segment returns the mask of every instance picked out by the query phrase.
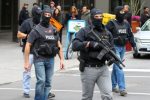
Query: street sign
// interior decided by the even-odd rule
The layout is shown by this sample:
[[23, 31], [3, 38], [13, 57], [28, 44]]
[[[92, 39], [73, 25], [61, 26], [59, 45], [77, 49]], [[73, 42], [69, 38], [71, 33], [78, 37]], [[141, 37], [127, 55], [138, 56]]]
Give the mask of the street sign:
[[68, 31], [69, 33], [72, 32], [70, 33], [75, 33], [79, 31], [81, 28], [85, 27], [85, 20], [69, 20], [68, 23]]

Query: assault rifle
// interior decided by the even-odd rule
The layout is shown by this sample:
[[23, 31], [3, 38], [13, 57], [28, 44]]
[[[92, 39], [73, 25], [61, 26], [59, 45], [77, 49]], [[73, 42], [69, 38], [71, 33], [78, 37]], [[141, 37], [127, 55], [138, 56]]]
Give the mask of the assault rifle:
[[101, 52], [100, 52], [97, 57], [100, 61], [106, 54], [110, 54], [108, 55], [115, 60], [114, 63], [117, 64], [120, 69], [122, 69], [122, 65], [124, 68], [125, 66], [120, 59], [114, 52], [113, 49], [112, 51], [108, 45], [109, 43], [109, 45], [111, 44], [107, 41], [101, 39], [93, 30], [93, 28], [91, 31], [95, 37], [99, 40], [99, 45], [103, 48]]

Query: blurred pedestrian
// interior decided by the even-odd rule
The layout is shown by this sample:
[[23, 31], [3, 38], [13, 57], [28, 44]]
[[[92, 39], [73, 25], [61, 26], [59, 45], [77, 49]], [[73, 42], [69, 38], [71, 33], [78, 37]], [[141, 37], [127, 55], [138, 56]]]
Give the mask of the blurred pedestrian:
[[141, 20], [141, 26], [143, 26], [143, 25], [150, 17], [150, 15], [149, 8], [145, 6], [143, 9], [143, 13], [142, 11], [140, 22]]
[[85, 20], [86, 24], [86, 26], [89, 26], [91, 24], [90, 17], [90, 11], [87, 6], [84, 6], [82, 7], [81, 20]]
[[[58, 8], [56, 8], [53, 13], [53, 18], [55, 18], [62, 26], [63, 24], [63, 19], [64, 21], [63, 16], [61, 12]], [[60, 41], [62, 44], [62, 28], [59, 32]]]
[[20, 12], [19, 17], [19, 25], [21, 25], [22, 24], [24, 20], [28, 19], [29, 17], [28, 4], [26, 3], [25, 2]]
[[56, 7], [55, 6], [55, 2], [53, 1], [51, 1], [49, 7], [50, 5], [50, 8], [52, 12], [52, 15]]
[[66, 19], [65, 17], [66, 23], [67, 24], [69, 20], [76, 20], [81, 19], [79, 17], [77, 8], [75, 6], [71, 6], [70, 10], [66, 15]]
[[[66, 14], [65, 19], [65, 24], [67, 25], [69, 20], [79, 20], [80, 19], [77, 8], [75, 6], [71, 6], [70, 11]], [[75, 33], [70, 33], [69, 42], [72, 38], [72, 35]]]
[[33, 3], [33, 6], [38, 6], [38, 3]]
[[[27, 39], [28, 36], [31, 31], [35, 25], [39, 24], [42, 10], [37, 6], [33, 6], [32, 11], [32, 17], [27, 19], [22, 23], [18, 32], [17, 37], [20, 39], [22, 39], [23, 45], [22, 52], [24, 53], [26, 43]], [[24, 91], [23, 95], [25, 98], [29, 98], [30, 97], [29, 93], [30, 91], [30, 87], [31, 73], [31, 67], [33, 63], [33, 52], [30, 52], [29, 58], [30, 68], [29, 70], [27, 70], [25, 69], [23, 73], [23, 93]]]
[[130, 11], [129, 5], [124, 5], [124, 8], [123, 9], [125, 13], [125, 18], [124, 16], [125, 21], [127, 21], [130, 25], [131, 27], [132, 14]]

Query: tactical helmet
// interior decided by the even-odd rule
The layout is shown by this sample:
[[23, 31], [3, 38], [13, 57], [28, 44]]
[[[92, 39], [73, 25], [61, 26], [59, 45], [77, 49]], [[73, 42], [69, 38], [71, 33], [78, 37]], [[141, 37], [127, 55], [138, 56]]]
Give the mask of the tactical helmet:
[[32, 16], [36, 15], [37, 14], [41, 14], [42, 11], [40, 7], [36, 6], [33, 6], [32, 11]]
[[123, 8], [123, 6], [117, 6], [114, 11], [115, 14], [121, 13], [120, 12]]
[[91, 18], [93, 19], [96, 14], [103, 14], [103, 12], [99, 9], [93, 8], [90, 13], [91, 13]]
[[52, 10], [48, 7], [47, 7], [43, 9], [42, 13], [50, 13], [52, 16]]

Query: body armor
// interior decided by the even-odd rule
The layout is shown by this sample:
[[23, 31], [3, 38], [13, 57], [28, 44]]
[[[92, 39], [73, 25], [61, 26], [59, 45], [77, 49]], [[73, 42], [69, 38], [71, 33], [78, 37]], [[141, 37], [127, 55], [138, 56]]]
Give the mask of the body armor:
[[114, 21], [113, 19], [112, 23], [114, 24], [115, 28], [115, 30], [113, 34], [115, 35], [113, 35], [114, 37], [114, 44], [118, 46], [125, 46], [126, 43], [128, 39], [127, 38], [128, 35], [126, 23], [124, 21], [122, 24], [118, 24], [115, 19]]
[[36, 26], [34, 30], [41, 36], [35, 41], [35, 43], [33, 45], [33, 53], [34, 53], [36, 57], [41, 56], [45, 57], [47, 58], [53, 56], [57, 56], [55, 55], [59, 52], [59, 48], [57, 46], [58, 38], [57, 33], [55, 33], [54, 29], [52, 27], [46, 28], [42, 26], [40, 24]]
[[[97, 63], [95, 64], [101, 63], [99, 64], [103, 63], [104, 64], [106, 60], [105, 58], [102, 58], [101, 61], [98, 59], [97, 58], [98, 54], [100, 53], [103, 48], [98, 49], [96, 50], [89, 48], [86, 53], [81, 51], [80, 54], [81, 58], [82, 58], [86, 61], [88, 62], [86, 63]], [[99, 42], [99, 39], [98, 41], [97, 36], [96, 38], [92, 32], [93, 31], [98, 34], [102, 41], [108, 41], [109, 43], [109, 35], [105, 29], [103, 32], [99, 32], [95, 30], [92, 29], [88, 30], [85, 29], [85, 31], [88, 31], [85, 37], [86, 37], [86, 40], [84, 41], [92, 41]]]

